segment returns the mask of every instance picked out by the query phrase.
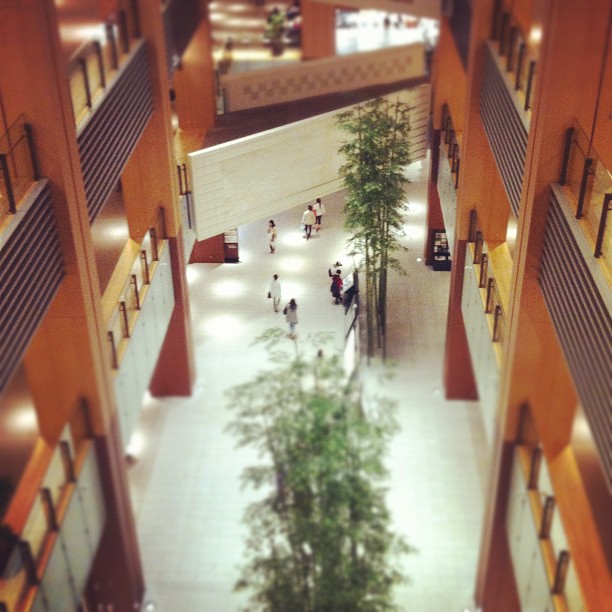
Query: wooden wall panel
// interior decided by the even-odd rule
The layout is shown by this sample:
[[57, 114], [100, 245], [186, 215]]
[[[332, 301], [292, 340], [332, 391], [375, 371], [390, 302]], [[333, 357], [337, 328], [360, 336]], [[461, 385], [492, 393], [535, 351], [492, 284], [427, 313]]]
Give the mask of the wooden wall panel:
[[0, 344], [0, 393], [3, 391], [14, 370], [20, 362], [30, 341], [53, 299], [64, 275], [64, 267], [51, 197], [50, 183], [45, 179], [36, 185], [29, 208], [22, 214], [27, 205], [22, 205], [19, 214], [23, 216], [2, 247], [0, 254], [0, 325], [3, 340]]
[[612, 297], [604, 278], [598, 278], [600, 272], [579, 229], [572, 230], [570, 209], [560, 189], [553, 188], [550, 205], [539, 279], [548, 309], [570, 370], [604, 466], [609, 486], [612, 491], [612, 422], [610, 418], [610, 409], [612, 403]]

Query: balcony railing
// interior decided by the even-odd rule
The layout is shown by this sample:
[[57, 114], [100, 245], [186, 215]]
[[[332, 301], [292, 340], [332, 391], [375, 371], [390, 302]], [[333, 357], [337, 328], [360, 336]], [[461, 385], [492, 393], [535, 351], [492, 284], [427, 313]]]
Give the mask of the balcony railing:
[[29, 590], [39, 584], [52, 547], [55, 541], [61, 519], [74, 489], [72, 485], [76, 480], [77, 472], [90, 446], [91, 431], [89, 425], [86, 400], [81, 400], [54, 449], [50, 449], [44, 441], [40, 440], [4, 518], [0, 535], [0, 550], [5, 553], [0, 572], [0, 610], [11, 610], [30, 609], [25, 604]]
[[497, 0], [493, 16], [491, 35], [491, 40], [497, 42], [497, 51], [499, 56], [505, 59], [505, 71], [512, 76], [513, 88], [522, 100], [523, 111], [529, 111], [532, 104], [537, 72], [538, 52], [538, 39], [535, 32], [530, 36], [531, 40], [524, 34], [518, 24], [514, 19], [511, 11], [502, 0]]
[[134, 259], [132, 267], [127, 277], [120, 297], [107, 325], [107, 335], [111, 351], [111, 364], [113, 369], [118, 369], [140, 309], [143, 297], [143, 290], [150, 285], [152, 276], [152, 267], [155, 262], [159, 261], [160, 241], [165, 238], [165, 221], [162, 208], [160, 208], [156, 216], [151, 222], [139, 249], [139, 255]]
[[503, 345], [506, 323], [503, 302], [495, 277], [489, 263], [489, 255], [486, 250], [486, 246], [482, 232], [479, 226], [477, 212], [473, 209], [470, 214], [470, 221], [468, 241], [471, 245], [474, 268], [478, 278], [479, 289], [486, 291], [484, 303], [485, 313], [490, 320], [491, 338], [492, 342]]
[[68, 76], [73, 106], [74, 117], [77, 124], [86, 117], [104, 91], [109, 81], [125, 59], [130, 50], [132, 42], [140, 37], [140, 30], [135, 2], [131, 2], [129, 11], [121, 10], [110, 16], [108, 20], [99, 26], [99, 34], [96, 39], [85, 41], [72, 56], [68, 64]]
[[612, 174], [605, 166], [592, 146], [588, 137], [576, 120], [573, 125], [567, 130], [560, 182], [565, 188], [566, 195], [584, 232], [591, 244], [594, 256], [603, 260], [609, 279], [612, 279], [612, 231], [608, 226], [608, 213], [612, 206]]
[[442, 133], [441, 137], [445, 147], [448, 161], [450, 165], [451, 172], [454, 176], [454, 186], [457, 190], [459, 181], [460, 153], [460, 148], [456, 133], [448, 106], [444, 103], [442, 111]]
[[14, 214], [17, 210], [17, 204], [35, 180], [39, 179], [31, 127], [25, 120], [24, 116], [20, 115], [17, 119], [0, 138], [0, 217], [8, 213]]

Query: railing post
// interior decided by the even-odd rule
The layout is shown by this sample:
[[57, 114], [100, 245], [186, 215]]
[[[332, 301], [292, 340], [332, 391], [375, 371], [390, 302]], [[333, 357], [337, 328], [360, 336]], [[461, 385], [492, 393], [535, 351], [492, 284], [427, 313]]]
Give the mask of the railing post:
[[0, 154], [0, 164], [2, 168], [2, 174], [4, 182], [8, 200], [9, 206], [9, 212], [15, 215], [16, 211], [16, 203], [10, 175], [8, 165], [7, 154]]
[[113, 69], [117, 69], [119, 65], [119, 61], [114, 30], [114, 27], [112, 23], [106, 22], [105, 26], [107, 41], [110, 46], [111, 50]]
[[500, 10], [502, 6], [502, 0], [496, 0], [495, 3], [493, 14], [492, 26], [491, 31], [491, 39], [494, 41], [498, 40], [498, 24], [499, 20]]
[[568, 168], [572, 142], [575, 128], [571, 127], [566, 130], [564, 150], [562, 165], [561, 174], [559, 182], [561, 185], [565, 185], [567, 181], [567, 172]]
[[553, 594], [563, 594], [564, 591], [567, 574], [569, 567], [570, 556], [568, 551], [564, 550], [559, 553], [552, 590]]
[[68, 482], [76, 482], [76, 475], [74, 467], [74, 462], [70, 450], [69, 442], [65, 440], [61, 440], [59, 444]]
[[516, 36], [518, 32], [518, 28], [514, 26], [510, 28], [509, 45], [506, 64], [506, 72], [512, 72], [513, 68], [513, 62], [514, 48], [516, 40]]
[[50, 489], [47, 487], [43, 487], [40, 491], [44, 507], [47, 515], [48, 525], [49, 529], [53, 531], [58, 531], [59, 527], [56, 511], [54, 506]]
[[28, 144], [32, 166], [34, 180], [39, 180], [41, 175], [35, 148], [34, 146], [33, 131], [31, 124], [27, 123], [24, 123], [24, 130]]
[[510, 22], [510, 14], [505, 11], [502, 15], [501, 26], [499, 40], [499, 55], [503, 56], [506, 52], [506, 33], [508, 26]]
[[104, 88], [106, 87], [106, 77], [104, 69], [104, 64], [101, 43], [96, 39], [93, 43], [96, 53], [98, 63], [98, 67], [101, 87]]
[[183, 177], [184, 183], [185, 191], [188, 192], [190, 191], [189, 184], [187, 169], [187, 165], [186, 164], [182, 164]]
[[489, 277], [487, 284], [487, 289], [485, 305], [485, 314], [491, 314], [493, 310], [494, 304], [494, 285], [495, 281], [493, 277]]
[[143, 266], [144, 278], [145, 285], [146, 284], [150, 284], [150, 280], [149, 269], [147, 254], [146, 250], [142, 249], [144, 250], [141, 250], [141, 262]]
[[92, 98], [87, 67], [87, 63], [86, 58], [81, 57], [78, 61], [81, 68], [81, 71], [83, 75], [86, 97], [86, 104], [88, 108], [92, 108]]
[[468, 242], [475, 242], [476, 236], [477, 227], [478, 219], [478, 215], [476, 209], [471, 209], [470, 212], [469, 224], [468, 237]]
[[486, 284], [488, 268], [488, 255], [485, 253], [483, 253], [481, 259], [480, 267], [479, 284], [479, 288], [484, 288]]
[[535, 448], [534, 447], [531, 459], [527, 488], [530, 490], [534, 490], [537, 489], [537, 484], [539, 476], [541, 462], [542, 456], [542, 450], [539, 446]]
[[188, 225], [189, 229], [192, 229], [191, 208], [191, 198], [190, 193], [186, 193], [185, 196], [187, 215]]
[[167, 238], [167, 232], [166, 223], [165, 210], [161, 205], [158, 210], [158, 214], [160, 223], [161, 237], [163, 239]]
[[153, 261], [159, 261], [158, 246], [157, 232], [155, 227], [150, 227], [149, 231], [151, 239], [152, 249], [152, 257]]
[[133, 287], [134, 294], [136, 306], [136, 310], [140, 310], [140, 303], [137, 274], [131, 274], [131, 280], [130, 282]]
[[526, 47], [525, 43], [521, 41], [518, 52], [517, 61], [515, 81], [515, 91], [520, 90], [522, 71], [523, 71], [523, 65]]
[[535, 74], [536, 62], [535, 60], [531, 60], [529, 64], [528, 77], [525, 98], [524, 110], [526, 111], [530, 109], [531, 106], [530, 101], [532, 90], [533, 78]]
[[178, 163], [177, 166], [177, 170], [179, 185], [179, 191], [180, 195], [184, 195], [184, 190], [183, 186], [182, 175], [181, 167]]
[[474, 262], [476, 264], [480, 264], [482, 254], [483, 244], [483, 239], [482, 232], [477, 229], [475, 237]]
[[584, 206], [584, 202], [588, 185], [588, 180], [593, 162], [593, 158], [585, 158], [583, 169], [579, 194], [577, 205], [576, 215], [576, 219], [579, 219], [583, 217]]
[[499, 342], [499, 329], [500, 327], [499, 322], [502, 315], [502, 310], [501, 305], [497, 304], [494, 311], [494, 320], [493, 331], [492, 342]]
[[133, 28], [133, 36], [135, 39], [140, 38], [141, 34], [139, 20], [139, 16], [137, 0], [129, 0], [129, 8], [132, 16]]
[[546, 539], [549, 537], [555, 505], [555, 499], [551, 496], [547, 496], [544, 504], [539, 535], [539, 539]]
[[107, 337], [111, 345], [112, 365], [113, 369], [118, 369], [118, 359], [116, 347], [114, 338], [114, 334], [111, 330], [107, 332]]
[[119, 32], [121, 39], [123, 48], [123, 52], [127, 54], [129, 51], [130, 45], [130, 41], [127, 23], [127, 16], [125, 10], [118, 10], [118, 22]]
[[612, 193], [607, 193], [604, 197], [604, 201], [602, 207], [602, 211], [598, 231], [594, 255], [598, 259], [603, 253], [603, 242], [606, 230], [607, 216], [612, 204]]
[[460, 160], [461, 159], [457, 158], [456, 163], [455, 182], [454, 187], [455, 185], [455, 189], [458, 189], [459, 176]]
[[123, 329], [125, 339], [130, 337], [129, 328], [129, 323], [127, 309], [125, 301], [120, 301], [118, 307], [120, 313], [122, 317]]

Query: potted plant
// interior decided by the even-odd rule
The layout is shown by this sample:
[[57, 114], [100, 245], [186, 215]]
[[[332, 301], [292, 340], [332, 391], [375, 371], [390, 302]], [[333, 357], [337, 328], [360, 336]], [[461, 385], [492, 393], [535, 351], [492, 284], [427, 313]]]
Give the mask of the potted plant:
[[273, 56], [281, 56], [284, 50], [284, 40], [283, 40], [285, 29], [285, 15], [276, 8], [275, 7], [268, 17], [267, 23], [264, 35], [265, 40], [268, 42], [271, 48]]

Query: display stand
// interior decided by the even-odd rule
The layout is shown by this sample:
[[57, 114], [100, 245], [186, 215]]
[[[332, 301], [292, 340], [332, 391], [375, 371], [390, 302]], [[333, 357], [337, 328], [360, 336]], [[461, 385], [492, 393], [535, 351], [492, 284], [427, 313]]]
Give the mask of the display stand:
[[433, 232], [433, 270], [438, 271], [451, 271], [451, 262], [449, 249], [445, 231], [440, 229], [434, 229]]
[[230, 230], [224, 233], [224, 254], [226, 263], [239, 263], [238, 236], [237, 229], [233, 229], [235, 230]]

